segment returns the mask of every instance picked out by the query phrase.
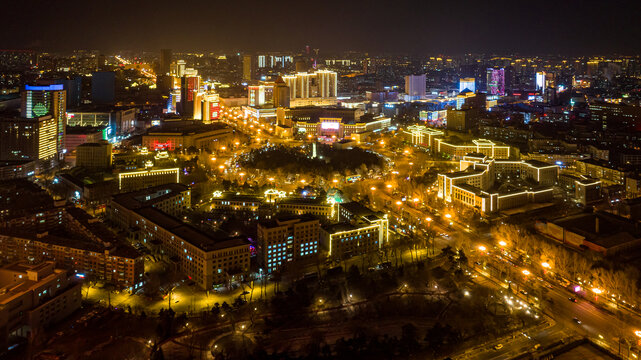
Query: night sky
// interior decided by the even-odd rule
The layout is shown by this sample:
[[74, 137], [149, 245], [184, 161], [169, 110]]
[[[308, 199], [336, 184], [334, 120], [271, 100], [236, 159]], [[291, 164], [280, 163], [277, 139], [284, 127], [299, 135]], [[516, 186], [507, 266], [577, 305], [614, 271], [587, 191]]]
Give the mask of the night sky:
[[641, 0], [579, 1], [575, 0], [491, 1], [432, 0], [415, 1], [393, 0], [349, 1], [231, 0], [227, 1], [211, 0], [113, 0], [109, 1], [93, 0], [4, 0], [0, 25], [0, 48], [48, 50], [97, 49], [105, 52], [119, 49], [155, 51], [163, 47], [176, 50], [239, 50], [298, 50], [307, 44], [324, 52], [347, 50], [425, 54], [499, 53], [584, 55], [618, 53], [641, 54]]

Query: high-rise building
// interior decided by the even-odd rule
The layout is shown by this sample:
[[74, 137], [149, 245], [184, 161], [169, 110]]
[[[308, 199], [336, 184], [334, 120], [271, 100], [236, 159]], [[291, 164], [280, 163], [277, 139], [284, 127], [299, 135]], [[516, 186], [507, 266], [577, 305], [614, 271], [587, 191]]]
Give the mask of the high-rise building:
[[476, 78], [460, 78], [459, 83], [459, 92], [463, 92], [464, 90], [468, 90], [474, 93], [476, 92], [475, 79]]
[[257, 85], [253, 86], [248, 86], [248, 106], [261, 106], [269, 103], [273, 103], [273, 95], [274, 85]]
[[18, 117], [12, 118], [0, 118], [0, 160], [49, 160], [56, 159], [58, 154], [58, 122], [52, 115], [46, 115], [41, 117], [29, 118]]
[[487, 75], [487, 94], [492, 95], [505, 96], [505, 68], [488, 68], [486, 73]]
[[425, 73], [421, 75], [411, 75], [405, 76], [405, 93], [412, 99], [420, 99], [426, 97], [426, 78]]
[[202, 97], [202, 119], [204, 123], [209, 123], [213, 120], [219, 119], [220, 109], [220, 101], [219, 94], [210, 91], [205, 93]]
[[544, 72], [536, 72], [535, 77], [536, 90], [539, 91], [544, 90], [546, 87], [546, 73]]
[[[27, 119], [32, 119], [50, 115], [55, 123], [56, 133], [56, 147], [55, 151], [60, 157], [63, 152], [64, 148], [65, 129], [67, 124], [66, 105], [66, 92], [62, 84], [55, 84], [46, 86], [36, 86], [26, 85], [25, 89], [22, 93], [21, 116]], [[50, 120], [48, 119], [46, 129], [49, 129]]]
[[185, 74], [186, 66], [186, 62], [183, 60], [178, 60], [175, 62], [170, 64], [170, 75], [174, 76], [178, 78], [182, 78]]
[[182, 117], [187, 118], [192, 118], [194, 115], [194, 102], [197, 94], [200, 88], [200, 76], [194, 76], [190, 77], [181, 77], [181, 93], [179, 111]]
[[274, 107], [278, 108], [279, 107], [287, 108], [290, 107], [290, 92], [289, 88], [285, 82], [284, 82], [283, 78], [279, 76], [274, 85], [273, 92], [273, 99]]
[[170, 70], [170, 66], [172, 62], [172, 50], [170, 49], [161, 49], [160, 54], [159, 69], [159, 73], [156, 75], [165, 75], [169, 74]]
[[82, 77], [76, 76], [70, 79], [64, 79], [54, 80], [55, 84], [61, 84], [66, 92], [66, 108], [72, 108], [80, 106], [81, 101], [82, 87]]
[[291, 106], [295, 106], [306, 105], [305, 100], [311, 100], [311, 105], [315, 105], [314, 100], [319, 100], [326, 99], [331, 100], [337, 98], [337, 73], [333, 71], [323, 70], [318, 70], [312, 73], [304, 72], [293, 75], [286, 75], [281, 78], [289, 88], [290, 100]]
[[248, 81], [252, 80], [253, 76], [253, 58], [255, 58], [251, 55], [244, 55], [243, 58], [243, 79], [244, 81]]
[[115, 73], [110, 71], [101, 71], [92, 73], [91, 82], [91, 86], [92, 102], [95, 104], [113, 104], [115, 101]]

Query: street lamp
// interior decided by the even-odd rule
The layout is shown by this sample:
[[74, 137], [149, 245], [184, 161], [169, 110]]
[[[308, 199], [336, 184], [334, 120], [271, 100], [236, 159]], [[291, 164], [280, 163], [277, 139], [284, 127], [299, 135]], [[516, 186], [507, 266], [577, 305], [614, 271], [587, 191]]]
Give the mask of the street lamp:
[[452, 215], [448, 213], [449, 214], [445, 214], [445, 216], [447, 219], [451, 219]]
[[591, 291], [596, 294], [597, 294], [597, 295], [602, 293], [604, 291], [598, 288], [592, 288]]
[[483, 251], [481, 252], [485, 252], [487, 249], [485, 246], [481, 245], [479, 247], [478, 245], [478, 250]]
[[542, 262], [541, 265], [543, 268], [550, 269], [551, 267], [551, 265], [550, 264], [546, 262]]
[[503, 247], [504, 247], [508, 244], [504, 241], [499, 241], [499, 245]]
[[369, 189], [372, 191], [375, 191], [376, 189], [377, 188], [373, 186]]
[[523, 272], [522, 273], [527, 276], [530, 275], [530, 271], [526, 269], [525, 269], [521, 271]]

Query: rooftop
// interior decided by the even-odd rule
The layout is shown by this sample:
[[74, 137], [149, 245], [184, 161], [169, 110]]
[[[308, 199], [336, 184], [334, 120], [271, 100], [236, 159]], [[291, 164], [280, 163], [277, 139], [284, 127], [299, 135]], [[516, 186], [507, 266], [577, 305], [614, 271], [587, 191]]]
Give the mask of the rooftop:
[[197, 123], [193, 121], [174, 121], [170, 122], [166, 122], [158, 126], [154, 126], [147, 131], [146, 135], [161, 134], [166, 134], [168, 133], [182, 135], [187, 135], [227, 129], [232, 130], [226, 124], [220, 123], [207, 124]]
[[175, 196], [190, 189], [188, 186], [177, 183], [171, 183], [127, 193], [119, 194], [113, 196], [112, 201], [128, 209], [137, 209], [146, 206], [150, 206]]

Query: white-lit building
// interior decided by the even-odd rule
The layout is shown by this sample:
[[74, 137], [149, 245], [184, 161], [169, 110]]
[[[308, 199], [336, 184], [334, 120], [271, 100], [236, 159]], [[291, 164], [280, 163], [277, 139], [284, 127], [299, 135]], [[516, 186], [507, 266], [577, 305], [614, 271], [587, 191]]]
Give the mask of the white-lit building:
[[[438, 175], [438, 197], [447, 202], [461, 204], [474, 208], [483, 213], [491, 213], [523, 205], [532, 202], [543, 202], [552, 200], [553, 191], [552, 186], [557, 182], [559, 166], [533, 160], [515, 161], [493, 160], [482, 154], [469, 154], [460, 161], [460, 171]], [[519, 179], [529, 179], [538, 185], [525, 188], [498, 189], [494, 186], [497, 179], [504, 181]]]
[[281, 77], [289, 88], [290, 94], [290, 107], [315, 105], [316, 106], [322, 106], [333, 105], [337, 103], [337, 73], [333, 71], [323, 70], [318, 70], [312, 73], [304, 72], [300, 72], [293, 75], [286, 75]]

